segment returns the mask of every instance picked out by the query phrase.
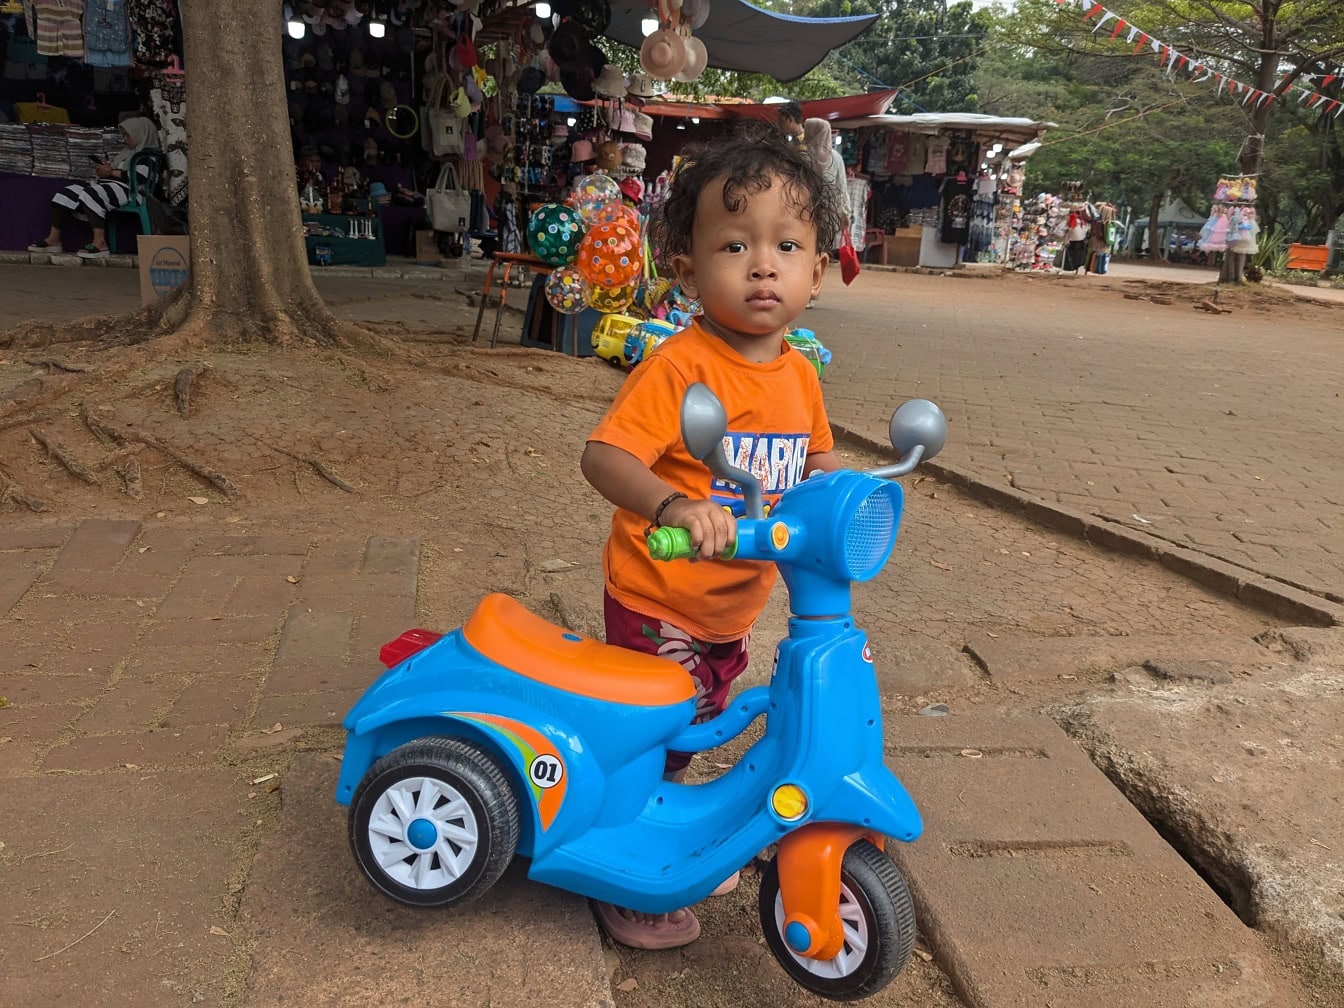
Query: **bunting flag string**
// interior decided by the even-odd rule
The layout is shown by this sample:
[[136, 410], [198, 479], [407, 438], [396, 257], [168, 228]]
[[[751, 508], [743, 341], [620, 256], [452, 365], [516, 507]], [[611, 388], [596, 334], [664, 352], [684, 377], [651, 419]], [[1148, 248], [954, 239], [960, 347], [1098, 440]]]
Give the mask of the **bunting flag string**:
[[[1299, 105], [1319, 110], [1336, 118], [1344, 111], [1344, 100], [1333, 98], [1321, 91], [1305, 88], [1295, 84], [1272, 91], [1266, 91], [1241, 82], [1215, 71], [1207, 65], [1150, 35], [1126, 19], [1109, 10], [1099, 0], [1055, 0], [1056, 5], [1074, 4], [1083, 11], [1081, 19], [1083, 23], [1092, 22], [1092, 34], [1096, 35], [1102, 27], [1115, 21], [1107, 40], [1116, 40], [1128, 29], [1125, 43], [1133, 46], [1132, 55], [1137, 56], [1146, 44], [1158, 57], [1162, 71], [1173, 78], [1177, 72], [1187, 73], [1195, 84], [1214, 78], [1216, 82], [1215, 96], [1220, 97], [1225, 87], [1229, 95], [1248, 108], [1253, 101], [1256, 108], [1272, 103], [1278, 98], [1291, 93]], [[1325, 88], [1344, 77], [1344, 67], [1320, 76], [1319, 87]], [[1314, 75], [1303, 75], [1300, 79], [1315, 82]]]

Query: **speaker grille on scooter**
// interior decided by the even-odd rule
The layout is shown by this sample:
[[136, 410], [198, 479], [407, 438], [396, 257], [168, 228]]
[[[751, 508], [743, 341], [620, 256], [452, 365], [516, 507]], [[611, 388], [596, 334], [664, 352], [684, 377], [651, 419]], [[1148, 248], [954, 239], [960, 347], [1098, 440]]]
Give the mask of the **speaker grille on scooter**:
[[857, 508], [846, 532], [844, 547], [847, 576], [852, 580], [865, 580], [875, 575], [884, 563], [890, 551], [894, 537], [897, 517], [892, 495], [880, 489], [867, 496]]

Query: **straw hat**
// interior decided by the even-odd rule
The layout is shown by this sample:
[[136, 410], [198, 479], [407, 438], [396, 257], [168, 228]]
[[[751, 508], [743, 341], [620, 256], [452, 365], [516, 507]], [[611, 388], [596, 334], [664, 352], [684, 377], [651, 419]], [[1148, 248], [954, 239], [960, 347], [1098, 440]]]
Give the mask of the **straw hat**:
[[702, 41], [693, 36], [687, 36], [683, 41], [685, 52], [685, 57], [682, 67], [673, 75], [673, 79], [680, 82], [691, 82], [700, 77], [707, 65], [707, 51]]
[[646, 72], [638, 71], [630, 75], [628, 83], [627, 93], [630, 97], [647, 99], [656, 97], [667, 92], [661, 83]]
[[618, 66], [611, 64], [607, 64], [602, 67], [601, 72], [593, 86], [594, 92], [598, 95], [611, 98], [621, 98], [625, 96], [627, 90], [625, 76]]
[[643, 42], [640, 52], [641, 65], [653, 78], [665, 80], [673, 78], [683, 65], [686, 58], [686, 48], [682, 37], [670, 29], [661, 29], [649, 35]]

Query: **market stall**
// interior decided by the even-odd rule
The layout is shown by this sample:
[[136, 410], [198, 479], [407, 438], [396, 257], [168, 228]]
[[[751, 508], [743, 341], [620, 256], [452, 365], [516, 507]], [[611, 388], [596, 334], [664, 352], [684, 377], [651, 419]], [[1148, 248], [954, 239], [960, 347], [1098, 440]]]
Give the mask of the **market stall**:
[[[93, 159], [110, 159], [122, 146], [117, 126], [128, 114], [146, 114], [157, 123], [159, 149], [165, 160], [160, 194], [167, 205], [180, 208], [186, 201], [186, 114], [180, 30], [174, 0], [102, 0], [85, 6], [0, 3], [0, 203], [0, 249], [22, 250], [49, 231], [51, 196], [71, 183], [91, 180]], [[61, 234], [65, 250], [73, 251], [89, 241], [90, 228], [78, 220]], [[122, 229], [123, 251], [134, 250], [133, 229]]]
[[882, 260], [889, 264], [930, 267], [950, 267], [1002, 247], [998, 240], [1005, 227], [1001, 207], [1021, 197], [1021, 157], [1016, 163], [998, 157], [1005, 148], [1017, 149], [1038, 140], [1054, 123], [970, 114], [930, 114], [838, 117], [831, 122], [841, 135], [841, 151], [851, 175], [851, 204], [856, 210], [852, 239], [861, 252], [872, 242], [884, 242]]

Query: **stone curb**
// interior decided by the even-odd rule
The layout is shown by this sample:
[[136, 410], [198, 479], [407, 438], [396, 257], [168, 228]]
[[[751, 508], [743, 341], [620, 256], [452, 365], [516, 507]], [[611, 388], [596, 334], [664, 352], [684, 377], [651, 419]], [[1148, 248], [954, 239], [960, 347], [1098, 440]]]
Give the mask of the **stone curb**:
[[[937, 461], [921, 463], [921, 469], [942, 481], [962, 489], [990, 505], [1056, 531], [1071, 535], [1097, 546], [1158, 563], [1213, 592], [1234, 599], [1263, 612], [1302, 625], [1329, 627], [1344, 625], [1344, 606], [1326, 597], [1280, 581], [1253, 570], [1100, 517], [1053, 504], [1004, 485], [987, 481], [964, 469]], [[875, 453], [890, 454], [890, 447], [832, 420], [835, 436]]]

